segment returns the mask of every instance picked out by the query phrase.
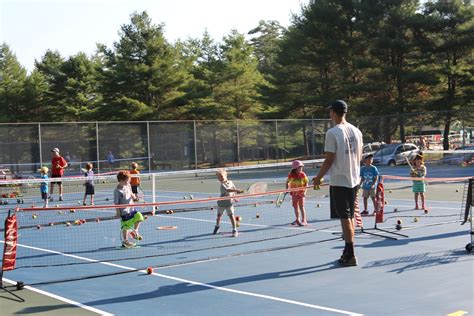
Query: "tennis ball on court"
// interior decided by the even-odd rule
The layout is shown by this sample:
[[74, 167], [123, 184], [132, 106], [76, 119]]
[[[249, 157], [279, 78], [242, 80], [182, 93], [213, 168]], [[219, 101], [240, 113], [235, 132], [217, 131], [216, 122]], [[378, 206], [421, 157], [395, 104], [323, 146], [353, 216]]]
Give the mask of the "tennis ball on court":
[[66, 222], [66, 226], [68, 227], [72, 225], [71, 224], [70, 222]]
[[257, 219], [260, 218], [260, 214], [257, 213], [256, 216]]
[[189, 199], [193, 199], [194, 198], [192, 194], [191, 196], [190, 194]]
[[74, 223], [74, 225], [81, 225], [81, 221], [79, 220], [75, 220]]
[[398, 225], [401, 225], [402, 224], [402, 220], [400, 219], [398, 219], [397, 222]]
[[239, 216], [235, 216], [235, 220], [238, 221], [242, 220], [241, 219], [241, 217]]
[[320, 206], [320, 204], [318, 204], [315, 206], [319, 208]]
[[389, 190], [389, 193], [392, 193], [392, 190]]
[[84, 219], [82, 219], [80, 220], [81, 224], [85, 224], [86, 222], [86, 220]]
[[393, 212], [397, 212], [399, 210], [396, 208], [394, 208]]
[[77, 204], [80, 205], [81, 203], [81, 201], [77, 201]]
[[188, 198], [186, 196], [182, 196], [184, 197], [182, 198], [186, 200]]
[[454, 190], [457, 192], [459, 192], [459, 189]]
[[396, 226], [396, 230], [401, 230], [402, 229], [402, 225], [401, 224], [397, 224]]
[[429, 210], [428, 212], [428, 209], [424, 209], [424, 213], [427, 214], [428, 214]]
[[51, 222], [50, 221], [49, 226], [54, 226], [54, 224], [55, 223]]
[[258, 203], [254, 203], [253, 206], [256, 207], [258, 206]]
[[59, 205], [57, 203], [55, 207], [57, 207], [58, 209]]
[[105, 201], [109, 201], [109, 198], [106, 198]]
[[101, 182], [104, 184], [107, 182], [104, 180]]
[[240, 221], [237, 221], [236, 223], [236, 227], [240, 227]]
[[32, 219], [36, 219], [37, 218], [37, 214], [32, 214]]
[[151, 274], [153, 273], [153, 268], [151, 267], [147, 267], [146, 272], [146, 273], [150, 275]]
[[70, 209], [69, 213], [70, 212], [71, 213], [75, 213], [76, 212], [75, 209]]
[[96, 218], [95, 220], [98, 224], [100, 222], [100, 218]]
[[213, 208], [212, 206], [210, 209], [211, 211], [215, 209]]
[[414, 223], [418, 222], [419, 218], [418, 220], [418, 217], [414, 217], [413, 222], [416, 222]]
[[37, 225], [36, 227], [38, 230], [41, 229], [41, 225]]
[[386, 200], [384, 202], [386, 206], [388, 203], [388, 201]]

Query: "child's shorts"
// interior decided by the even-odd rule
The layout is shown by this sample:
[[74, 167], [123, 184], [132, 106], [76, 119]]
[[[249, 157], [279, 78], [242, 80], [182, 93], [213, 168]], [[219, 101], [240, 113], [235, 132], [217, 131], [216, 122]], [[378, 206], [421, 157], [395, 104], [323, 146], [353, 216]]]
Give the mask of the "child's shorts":
[[41, 196], [43, 200], [47, 200], [48, 198], [48, 193], [44, 192], [41, 192]]
[[413, 181], [413, 185], [412, 189], [413, 193], [424, 193], [426, 190], [426, 186], [424, 181]]
[[139, 212], [135, 210], [134, 209], [131, 213], [124, 216], [122, 216], [121, 227], [122, 230], [126, 230], [133, 229], [135, 223], [142, 222], [144, 219], [143, 215]]
[[363, 195], [362, 193], [363, 198], [369, 198], [367, 197], [375, 198], [376, 194], [375, 188], [372, 188], [368, 189], [363, 189]]
[[86, 189], [85, 194], [88, 195], [94, 195], [95, 193], [95, 189], [94, 185], [87, 183], [86, 183], [85, 187]]
[[231, 204], [231, 206], [218, 206], [217, 210], [217, 214], [220, 216], [222, 216], [225, 210], [228, 216], [230, 216], [234, 215], [234, 208]]

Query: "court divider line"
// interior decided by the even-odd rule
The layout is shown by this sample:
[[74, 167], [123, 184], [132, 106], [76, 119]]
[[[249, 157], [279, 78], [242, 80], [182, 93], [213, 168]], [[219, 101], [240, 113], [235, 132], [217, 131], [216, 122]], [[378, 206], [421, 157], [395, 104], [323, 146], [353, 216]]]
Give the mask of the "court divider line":
[[[210, 284], [198, 282], [153, 272], [152, 274], [156, 276], [171, 280], [190, 284], [209, 288], [221, 291], [270, 300], [306, 307], [314, 309], [327, 311], [342, 314], [354, 316], [362, 316], [363, 314], [356, 313], [333, 308], [286, 299], [273, 296], [260, 294], [246, 291], [237, 290], [229, 288], [216, 286]], [[129, 267], [108, 262], [103, 262], [93, 259], [59, 252], [47, 249], [18, 244], [18, 246], [44, 252], [56, 254], [81, 260], [100, 264], [125, 270], [133, 271], [137, 269]], [[143, 273], [147, 273], [147, 270], [138, 270]]]
[[[61, 301], [78, 307], [104, 316], [113, 316], [114, 314], [109, 313], [93, 307], [86, 305], [83, 304], [64, 297], [39, 289], [26, 285], [24, 288], [37, 293], [56, 299]], [[5, 278], [2, 279], [5, 281], [13, 285], [17, 283], [13, 281]]]

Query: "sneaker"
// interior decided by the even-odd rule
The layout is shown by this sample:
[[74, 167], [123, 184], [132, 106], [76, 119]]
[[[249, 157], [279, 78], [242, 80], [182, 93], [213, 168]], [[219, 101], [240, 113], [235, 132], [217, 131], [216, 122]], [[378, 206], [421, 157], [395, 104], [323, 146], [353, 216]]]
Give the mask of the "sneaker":
[[238, 237], [238, 231], [237, 230], [233, 230], [232, 233], [232, 237]]
[[369, 213], [367, 210], [365, 210], [360, 213], [362, 216], [366, 216], [370, 214]]
[[126, 240], [122, 242], [122, 247], [127, 248], [132, 248], [136, 246], [136, 244], [129, 241], [130, 240]]
[[137, 233], [139, 232], [133, 231], [130, 232], [131, 237], [137, 240], [142, 240], [143, 238], [142, 236]]
[[83, 205], [86, 206], [87, 205], [86, 202], [83, 202]]
[[63, 197], [61, 195], [59, 198], [59, 201], [63, 201]]
[[300, 224], [299, 220], [296, 220], [290, 224], [293, 226], [300, 226]]
[[354, 256], [350, 257], [346, 256], [343, 255], [338, 261], [339, 264], [343, 266], [356, 266], [358, 265], [357, 258]]
[[54, 200], [52, 196], [48, 198], [50, 199], [48, 200], [53, 201]]
[[221, 227], [216, 225], [213, 232], [214, 235], [218, 233], [220, 228]]

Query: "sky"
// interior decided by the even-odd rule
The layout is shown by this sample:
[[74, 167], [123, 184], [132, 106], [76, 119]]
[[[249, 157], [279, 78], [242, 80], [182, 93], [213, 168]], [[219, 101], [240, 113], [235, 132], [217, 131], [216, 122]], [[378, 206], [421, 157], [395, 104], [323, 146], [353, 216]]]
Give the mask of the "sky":
[[6, 43], [15, 54], [20, 64], [30, 72], [33, 68], [35, 59], [40, 60], [47, 49], [59, 51], [64, 58], [82, 52], [90, 55], [96, 50], [96, 43], [104, 43], [110, 48], [119, 38], [118, 33], [122, 25], [130, 23], [130, 15], [134, 12], [146, 11], [154, 24], [164, 23], [164, 35], [171, 43], [178, 39], [201, 38], [206, 29], [214, 40], [219, 41], [234, 29], [241, 33], [245, 33], [257, 26], [260, 20], [277, 20], [285, 27], [290, 24], [292, 14], [300, 14], [302, 5], [308, 4], [309, 0], [0, 0], [0, 43]]

